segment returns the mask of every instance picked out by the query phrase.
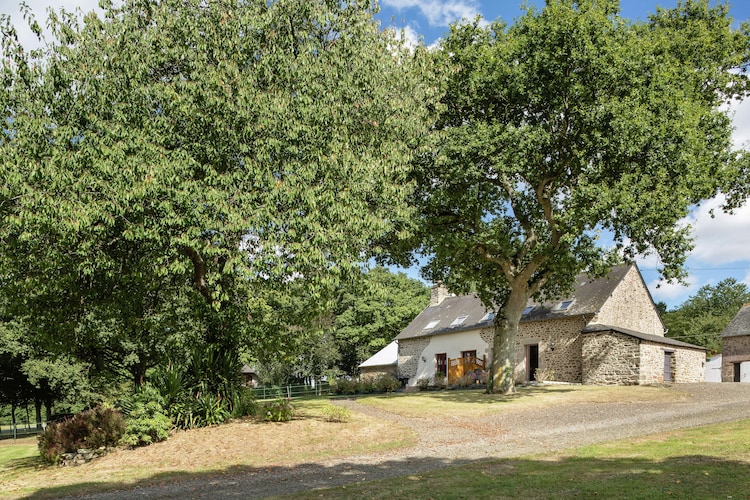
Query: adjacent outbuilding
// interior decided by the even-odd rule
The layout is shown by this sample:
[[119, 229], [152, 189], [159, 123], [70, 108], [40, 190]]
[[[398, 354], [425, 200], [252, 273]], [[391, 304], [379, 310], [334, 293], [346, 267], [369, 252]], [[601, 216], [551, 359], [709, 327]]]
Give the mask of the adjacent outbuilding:
[[743, 306], [727, 326], [722, 333], [722, 382], [750, 382], [750, 304], [744, 304]]

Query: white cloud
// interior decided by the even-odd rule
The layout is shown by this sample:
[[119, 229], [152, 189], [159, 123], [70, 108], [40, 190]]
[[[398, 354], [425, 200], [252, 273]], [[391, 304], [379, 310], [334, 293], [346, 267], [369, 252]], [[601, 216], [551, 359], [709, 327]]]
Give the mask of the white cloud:
[[687, 285], [676, 283], [667, 283], [666, 281], [658, 279], [653, 280], [647, 284], [649, 290], [655, 302], [673, 303], [694, 293], [700, 288], [699, 281], [697, 277], [693, 275], [689, 275], [686, 279]]
[[746, 99], [745, 101], [734, 103], [728, 108], [733, 119], [733, 124], [735, 128], [732, 137], [734, 147], [738, 149], [750, 147], [750, 99]]
[[397, 9], [417, 8], [427, 18], [430, 25], [435, 26], [447, 26], [456, 21], [464, 19], [469, 20], [473, 20], [476, 16], [480, 14], [478, 1], [470, 0], [382, 0], [382, 4]]
[[410, 26], [404, 26], [400, 28], [387, 28], [393, 30], [395, 39], [398, 40], [403, 40], [406, 47], [413, 49], [417, 47], [420, 43], [422, 38], [420, 34], [416, 30]]
[[[26, 0], [26, 4], [30, 7], [39, 25], [47, 33], [46, 25], [47, 15], [47, 8], [50, 7], [57, 12], [62, 8], [71, 12], [76, 12], [79, 8], [82, 13], [87, 13], [93, 10], [100, 11], [98, 4], [98, 0], [78, 0], [74, 3], [69, 0]], [[9, 0], [0, 2], [0, 14], [6, 14], [10, 16], [13, 25], [16, 29], [21, 43], [25, 48], [30, 49], [35, 48], [39, 46], [39, 41], [28, 27], [28, 23], [24, 20], [20, 10], [18, 1]]]
[[[695, 241], [695, 249], [691, 252], [692, 257], [709, 264], [713, 267], [728, 263], [750, 260], [750, 206], [746, 205], [736, 210], [731, 215], [723, 212], [719, 207], [724, 198], [720, 196], [707, 202], [692, 212], [684, 221], [692, 226], [692, 231]], [[709, 212], [714, 209], [714, 218]]]

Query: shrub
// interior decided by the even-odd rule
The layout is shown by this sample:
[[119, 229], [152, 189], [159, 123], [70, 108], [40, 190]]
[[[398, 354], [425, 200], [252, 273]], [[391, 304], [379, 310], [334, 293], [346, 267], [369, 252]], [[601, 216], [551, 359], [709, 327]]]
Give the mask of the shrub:
[[394, 377], [390, 375], [384, 374], [379, 376], [375, 380], [375, 386], [379, 392], [392, 392], [395, 390], [400, 388], [401, 386], [400, 382]]
[[325, 421], [329, 422], [342, 423], [350, 421], [351, 417], [351, 411], [347, 408], [339, 406], [329, 404], [322, 408], [323, 417]]
[[421, 391], [425, 391], [428, 389], [429, 385], [429, 379], [425, 378], [419, 378], [417, 381], [417, 385], [419, 390]]
[[295, 410], [288, 397], [274, 401], [265, 403], [263, 409], [263, 416], [265, 421], [281, 422], [285, 422], [289, 421], [293, 418]]
[[48, 463], [57, 463], [63, 453], [75, 452], [79, 449], [95, 449], [113, 446], [117, 444], [122, 436], [125, 428], [124, 418], [120, 412], [112, 408], [100, 406], [75, 415], [69, 419], [60, 422], [49, 424], [43, 433], [38, 437], [38, 445], [41, 457]]
[[233, 407], [231, 416], [236, 418], [258, 414], [259, 406], [255, 398], [255, 392], [251, 389], [247, 387], [243, 387], [238, 390], [236, 398]]
[[440, 389], [445, 389], [447, 385], [447, 378], [441, 373], [439, 373], [435, 375], [434, 380], [434, 386]]
[[355, 394], [358, 388], [356, 381], [351, 380], [346, 378], [336, 379], [331, 385], [332, 387], [332, 391], [336, 394]]
[[474, 379], [469, 375], [464, 375], [462, 376], [457, 378], [454, 384], [454, 386], [464, 388], [464, 387], [468, 387], [474, 384]]
[[358, 387], [358, 392], [363, 393], [374, 393], [377, 389], [375, 385], [375, 380], [371, 377], [365, 377], [359, 380]]

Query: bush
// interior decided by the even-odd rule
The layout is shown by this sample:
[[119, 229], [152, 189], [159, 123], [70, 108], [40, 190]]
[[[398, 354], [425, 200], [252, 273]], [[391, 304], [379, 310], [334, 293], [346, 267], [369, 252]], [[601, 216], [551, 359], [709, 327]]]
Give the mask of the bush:
[[255, 392], [251, 389], [247, 387], [243, 387], [238, 390], [236, 398], [233, 407], [231, 416], [236, 418], [258, 414], [259, 406], [255, 398]]
[[265, 421], [281, 422], [285, 422], [289, 421], [293, 418], [295, 410], [293, 406], [288, 398], [287, 398], [265, 403], [263, 407], [263, 416]]
[[375, 385], [375, 380], [371, 377], [365, 377], [361, 378], [358, 384], [358, 392], [366, 394], [376, 392], [377, 389]]
[[323, 417], [325, 421], [329, 422], [342, 423], [350, 421], [351, 417], [351, 411], [347, 408], [339, 406], [329, 404], [322, 408]]
[[445, 389], [447, 385], [447, 378], [441, 373], [439, 373], [435, 375], [434, 380], [434, 386], [440, 389]]
[[103, 447], [115, 446], [122, 437], [125, 427], [125, 423], [122, 413], [112, 408], [100, 406], [75, 415], [69, 419], [60, 422], [49, 424], [43, 433], [38, 437], [38, 445], [41, 457], [48, 463], [58, 463], [62, 454], [75, 452], [79, 449], [97, 449]]
[[375, 380], [375, 386], [379, 392], [393, 392], [401, 387], [401, 383], [394, 377], [390, 375], [384, 374], [379, 376]]
[[419, 378], [417, 381], [417, 386], [420, 391], [425, 391], [428, 389], [430, 380], [426, 378]]
[[475, 384], [474, 378], [469, 375], [464, 375], [462, 376], [457, 378], [454, 384], [454, 386], [463, 388], [468, 387]]
[[358, 390], [358, 385], [356, 381], [345, 378], [341, 378], [335, 380], [331, 385], [332, 391], [336, 394], [355, 394]]

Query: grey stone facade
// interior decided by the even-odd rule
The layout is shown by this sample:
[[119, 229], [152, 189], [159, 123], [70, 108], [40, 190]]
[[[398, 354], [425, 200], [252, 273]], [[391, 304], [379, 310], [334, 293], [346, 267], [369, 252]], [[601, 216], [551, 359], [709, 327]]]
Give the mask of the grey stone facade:
[[398, 346], [398, 378], [412, 378], [416, 375], [419, 363], [419, 358], [424, 350], [430, 342], [430, 338], [417, 338], [411, 339], [400, 340]]
[[[681, 382], [702, 382], [705, 363], [705, 352], [702, 348], [664, 337], [664, 326], [647, 288], [636, 266], [617, 266], [606, 278], [593, 279], [580, 274], [576, 280], [576, 291], [569, 297], [539, 304], [530, 302], [521, 320], [516, 340], [516, 363], [513, 374], [517, 382], [533, 381], [535, 367], [553, 376], [555, 381], [575, 383], [628, 385], [664, 382], [665, 365], [672, 368], [666, 381]], [[434, 371], [429, 362], [437, 352], [445, 353], [449, 359], [457, 358], [468, 349], [484, 352], [490, 360], [494, 333], [492, 319], [478, 298], [470, 296], [450, 296], [436, 288], [433, 302], [397, 336], [399, 376], [413, 379], [418, 375], [428, 379]], [[423, 355], [427, 361], [420, 367], [419, 360]], [[472, 331], [477, 337], [466, 336]]]
[[722, 382], [734, 382], [734, 365], [739, 363], [750, 362], [750, 335], [723, 337], [722, 362]]

